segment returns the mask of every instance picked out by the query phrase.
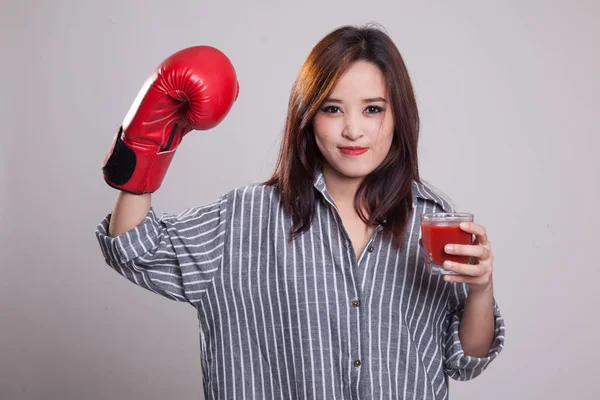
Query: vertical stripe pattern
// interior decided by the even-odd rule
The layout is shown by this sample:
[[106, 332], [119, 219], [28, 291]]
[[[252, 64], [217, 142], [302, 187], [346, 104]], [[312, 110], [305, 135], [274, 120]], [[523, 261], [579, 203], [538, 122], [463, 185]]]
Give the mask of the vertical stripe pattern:
[[188, 303], [196, 308], [199, 320], [205, 396], [212, 399], [447, 399], [449, 378], [466, 381], [480, 375], [502, 350], [504, 343], [504, 321], [494, 300], [495, 336], [487, 358], [464, 356], [458, 335], [461, 315], [468, 292], [466, 285], [449, 283], [427, 273], [423, 267], [424, 259], [418, 242], [421, 235], [419, 217], [424, 212], [453, 210], [453, 204], [428, 183], [413, 182], [413, 208], [408, 221], [408, 233], [397, 249], [379, 226], [358, 259], [335, 205], [320, 173], [315, 180], [317, 201], [312, 227], [292, 242], [287, 240], [292, 219], [284, 211], [276, 188], [261, 186], [247, 186], [230, 191], [213, 203], [160, 217], [152, 209], [137, 227], [117, 237], [107, 236], [110, 214], [97, 227], [96, 236], [107, 264], [132, 283], [175, 301]]

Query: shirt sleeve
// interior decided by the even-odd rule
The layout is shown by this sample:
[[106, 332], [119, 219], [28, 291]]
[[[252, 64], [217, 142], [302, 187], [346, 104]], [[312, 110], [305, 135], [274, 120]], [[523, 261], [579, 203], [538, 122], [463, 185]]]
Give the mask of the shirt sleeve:
[[227, 195], [223, 195], [217, 201], [201, 206], [188, 209], [178, 215], [166, 214], [159, 218], [152, 207], [142, 222], [131, 230], [115, 237], [108, 236], [108, 229], [112, 214], [108, 214], [98, 226], [95, 233], [106, 263], [118, 273], [136, 285], [173, 300], [190, 303], [195, 306], [207, 290], [215, 273], [221, 266], [226, 235]]
[[453, 284], [453, 288], [450, 292], [450, 296], [448, 304], [448, 313], [445, 322], [444, 363], [445, 372], [452, 378], [456, 380], [464, 381], [472, 379], [480, 375], [499, 354], [502, 350], [504, 346], [504, 332], [505, 330], [504, 321], [495, 298], [493, 304], [494, 323], [495, 327], [494, 333], [494, 337], [486, 357], [480, 358], [465, 355], [461, 343], [459, 336], [459, 330], [465, 302], [468, 294], [468, 286], [463, 283], [459, 284]]

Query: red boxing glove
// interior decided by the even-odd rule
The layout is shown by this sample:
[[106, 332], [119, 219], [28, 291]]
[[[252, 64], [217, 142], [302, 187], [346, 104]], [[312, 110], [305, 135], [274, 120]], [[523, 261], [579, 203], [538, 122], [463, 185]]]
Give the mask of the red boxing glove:
[[162, 62], [144, 84], [127, 114], [102, 163], [102, 168], [105, 180], [111, 187], [135, 194], [152, 193], [160, 187], [177, 148], [186, 134], [193, 130], [208, 130], [218, 125], [229, 112], [239, 93], [239, 87], [235, 70], [228, 58], [217, 49], [207, 46], [195, 46], [178, 51]]

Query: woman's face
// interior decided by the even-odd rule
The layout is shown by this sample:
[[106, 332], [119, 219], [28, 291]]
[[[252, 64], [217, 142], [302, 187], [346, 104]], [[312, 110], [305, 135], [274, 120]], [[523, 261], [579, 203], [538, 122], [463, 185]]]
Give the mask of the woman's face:
[[324, 175], [335, 175], [336, 180], [360, 181], [377, 167], [384, 160], [390, 149], [394, 132], [393, 117], [386, 89], [385, 79], [379, 68], [371, 62], [357, 61], [342, 76], [334, 88], [329, 98], [325, 100], [312, 121], [317, 145], [324, 158]]

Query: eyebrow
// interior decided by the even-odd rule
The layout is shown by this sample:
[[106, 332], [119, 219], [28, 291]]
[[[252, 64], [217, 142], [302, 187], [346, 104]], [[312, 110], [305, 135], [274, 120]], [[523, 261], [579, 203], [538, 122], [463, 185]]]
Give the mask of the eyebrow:
[[[382, 102], [387, 103], [387, 100], [382, 97], [375, 97], [371, 98], [366, 98], [361, 100], [365, 103], [378, 102]], [[332, 103], [342, 103], [342, 101], [338, 99], [334, 98], [329, 98], [325, 99], [325, 102]]]

